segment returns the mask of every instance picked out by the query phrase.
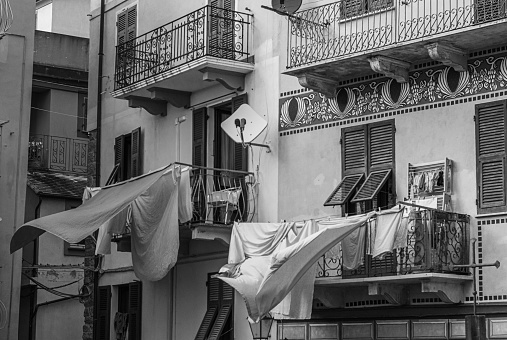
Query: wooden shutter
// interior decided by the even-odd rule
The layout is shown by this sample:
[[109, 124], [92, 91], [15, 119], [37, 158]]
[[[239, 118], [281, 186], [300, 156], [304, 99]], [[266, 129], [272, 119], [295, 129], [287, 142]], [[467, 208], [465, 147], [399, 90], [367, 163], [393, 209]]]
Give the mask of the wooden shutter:
[[[234, 170], [243, 171], [248, 171], [248, 162], [247, 164], [248, 156], [248, 149], [243, 147], [241, 143], [235, 143], [234, 148]], [[247, 104], [247, 94], [243, 94], [232, 99], [232, 114], [243, 104]]]
[[142, 170], [141, 166], [142, 162], [142, 156], [141, 133], [141, 128], [139, 127], [131, 132], [131, 173], [132, 177], [136, 177], [142, 174]]
[[193, 141], [192, 150], [193, 153], [192, 158], [193, 159], [192, 164], [198, 166], [206, 166], [207, 130], [207, 115], [206, 108], [201, 108], [193, 112], [192, 133], [193, 133], [192, 140]]
[[207, 310], [205, 315], [196, 335], [195, 340], [207, 340], [210, 333], [211, 329], [214, 324], [218, 311], [220, 307], [220, 279], [211, 277], [211, 274], [208, 274], [207, 289]]
[[507, 4], [505, 0], [474, 0], [475, 10], [475, 23], [481, 23], [500, 19], [505, 18], [507, 14], [506, 9]]
[[122, 135], [115, 138], [115, 143], [114, 147], [115, 155], [114, 160], [115, 166], [118, 165], [118, 168], [116, 177], [115, 181], [118, 182], [126, 179], [125, 176], [125, 172], [126, 170], [124, 166], [125, 144], [125, 139], [123, 135]]
[[129, 41], [135, 39], [137, 34], [137, 6], [135, 5], [130, 7], [127, 10], [127, 21], [126, 36], [126, 40]]
[[328, 198], [325, 202], [323, 206], [332, 206], [345, 204], [353, 194], [355, 189], [361, 185], [364, 180], [364, 174], [360, 173], [362, 174], [357, 174], [345, 176]]
[[384, 9], [388, 8], [393, 6], [393, 0], [368, 0], [367, 7], [367, 11], [370, 12], [378, 11]]
[[231, 327], [231, 322], [228, 321], [232, 313], [234, 298], [234, 289], [223, 281], [216, 278], [210, 278], [213, 280], [218, 280], [219, 289], [220, 295], [220, 308], [216, 318], [211, 329], [208, 339], [211, 340], [219, 340], [223, 332], [228, 330], [224, 329], [228, 326]]
[[121, 44], [125, 43], [126, 39], [127, 31], [127, 11], [123, 11], [117, 15], [117, 20], [116, 24], [117, 28], [117, 45], [121, 45]]
[[394, 162], [394, 120], [387, 123], [383, 122], [378, 124], [373, 124], [368, 126], [368, 172], [377, 169], [393, 168]]
[[341, 13], [340, 18], [343, 19], [349, 18], [363, 14], [366, 10], [366, 1], [368, 0], [344, 0], [340, 3], [340, 7]]
[[362, 126], [358, 127], [355, 127], [342, 130], [342, 162], [343, 174], [346, 175], [356, 173], [362, 173], [366, 172], [366, 126]]
[[110, 340], [110, 316], [111, 294], [111, 286], [98, 286], [97, 303], [97, 313], [98, 311], [95, 333], [95, 340]]
[[141, 320], [142, 298], [142, 282], [134, 282], [129, 284], [129, 304], [128, 311], [129, 315], [128, 336], [129, 340], [141, 340]]
[[352, 202], [359, 202], [374, 199], [378, 194], [388, 179], [390, 178], [392, 170], [388, 169], [389, 170], [383, 170], [371, 172], [361, 187], [351, 201]]
[[476, 144], [477, 166], [478, 198], [479, 212], [483, 213], [488, 212], [493, 212], [504, 211], [506, 206], [506, 196], [505, 192], [506, 186], [506, 132], [506, 116], [507, 112], [506, 101], [499, 101], [491, 103], [476, 105]]

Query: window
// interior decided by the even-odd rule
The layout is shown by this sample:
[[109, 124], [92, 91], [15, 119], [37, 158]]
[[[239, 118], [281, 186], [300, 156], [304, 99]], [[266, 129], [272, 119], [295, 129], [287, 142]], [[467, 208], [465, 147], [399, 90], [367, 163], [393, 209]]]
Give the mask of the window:
[[342, 213], [347, 214], [354, 214], [372, 210], [378, 208], [386, 208], [394, 203], [394, 178], [393, 174], [394, 168], [394, 120], [343, 129], [341, 142], [342, 146], [342, 180], [325, 202], [324, 206], [342, 205]]
[[117, 45], [120, 45], [128, 41], [135, 39], [137, 34], [137, 5], [133, 5], [122, 10], [117, 16], [117, 20], [116, 24], [117, 28]]
[[341, 13], [340, 18], [342, 19], [346, 19], [358, 16], [389, 8], [393, 6], [393, 0], [344, 0], [341, 2], [340, 9]]
[[124, 86], [129, 85], [132, 80], [130, 78], [134, 70], [136, 57], [135, 44], [135, 39], [137, 35], [137, 4], [126, 8], [117, 14], [116, 26], [117, 30], [116, 43], [117, 47], [116, 56], [116, 65], [117, 73], [115, 76], [115, 80], [119, 86]]
[[78, 95], [78, 108], [77, 113], [78, 111], [77, 124], [77, 136], [82, 138], [86, 138], [88, 137], [87, 128], [87, 107], [88, 99], [86, 94], [80, 93]]
[[234, 325], [233, 321], [234, 289], [223, 281], [217, 278], [212, 276], [214, 274], [208, 274], [207, 288], [207, 310], [205, 315], [196, 335], [195, 340], [215, 339], [228, 340], [232, 340], [235, 333], [231, 331]]
[[129, 134], [122, 135], [115, 138], [115, 143], [114, 147], [115, 153], [115, 167], [117, 167], [115, 178], [116, 183], [130, 178], [138, 176], [142, 174], [141, 166], [142, 160], [141, 131], [141, 127], [135, 129]]
[[36, 15], [36, 30], [50, 32], [52, 32], [52, 2], [48, 2], [44, 3], [41, 0], [42, 5], [37, 4]]
[[477, 201], [479, 213], [489, 213], [506, 211], [507, 206], [505, 188], [506, 190], [506, 127], [507, 101], [498, 101], [494, 102], [482, 104], [476, 106], [476, 141], [477, 171]]

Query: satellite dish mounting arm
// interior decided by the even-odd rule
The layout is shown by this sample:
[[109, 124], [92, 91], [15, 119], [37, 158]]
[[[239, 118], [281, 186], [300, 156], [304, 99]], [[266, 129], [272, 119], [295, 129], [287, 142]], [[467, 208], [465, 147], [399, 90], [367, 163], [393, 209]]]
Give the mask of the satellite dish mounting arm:
[[240, 119], [235, 119], [235, 122], [236, 128], [239, 128], [239, 134], [241, 138], [241, 142], [244, 148], [247, 146], [255, 146], [264, 147], [268, 149], [266, 152], [269, 153], [271, 152], [270, 146], [266, 144], [261, 144], [249, 142], [247, 143], [244, 142], [244, 138], [243, 134], [244, 128], [246, 124], [246, 120], [247, 119], [244, 118]]

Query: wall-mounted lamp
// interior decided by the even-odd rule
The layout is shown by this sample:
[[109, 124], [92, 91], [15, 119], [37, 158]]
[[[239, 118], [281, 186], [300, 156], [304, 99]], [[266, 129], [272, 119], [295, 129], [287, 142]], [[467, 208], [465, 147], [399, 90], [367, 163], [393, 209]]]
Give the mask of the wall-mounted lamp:
[[255, 323], [249, 323], [252, 334], [254, 340], [267, 340], [270, 336], [270, 331], [274, 320], [270, 314], [268, 314], [268, 315], [262, 318], [259, 322]]

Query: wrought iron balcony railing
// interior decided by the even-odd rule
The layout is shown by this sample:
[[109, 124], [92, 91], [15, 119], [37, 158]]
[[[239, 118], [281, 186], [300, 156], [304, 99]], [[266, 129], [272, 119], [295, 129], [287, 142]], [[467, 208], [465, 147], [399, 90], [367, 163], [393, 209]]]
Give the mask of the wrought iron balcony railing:
[[255, 212], [256, 202], [255, 188], [253, 188], [254, 180], [253, 173], [238, 171], [199, 167], [193, 167], [191, 179], [193, 211], [193, 218], [189, 224], [199, 224], [203, 223], [223, 225], [229, 225], [236, 221], [250, 221]]
[[180, 18], [117, 46], [116, 51], [115, 78], [115, 90], [117, 90], [173, 69], [203, 57], [208, 56], [231, 60], [247, 62], [249, 56], [251, 15], [217, 7], [205, 6]]
[[348, 270], [343, 267], [343, 261], [340, 244], [336, 246], [318, 261], [317, 278], [338, 277], [344, 279], [383, 276], [390, 276], [429, 272], [438, 273], [468, 274], [468, 268], [457, 268], [453, 266], [468, 264], [470, 244], [469, 235], [469, 217], [466, 215], [434, 210], [412, 211], [407, 219], [406, 246], [396, 250], [381, 259], [377, 258], [372, 258], [370, 248], [371, 241], [374, 237], [374, 229], [373, 223], [367, 226], [364, 260], [361, 266], [354, 270]]
[[471, 27], [507, 17], [507, 0], [461, 0], [445, 1], [423, 0], [341, 0], [336, 2], [296, 13], [297, 18], [289, 18], [287, 69], [307, 65], [337, 57], [344, 56], [410, 41], [438, 34]]
[[44, 135], [31, 135], [29, 138], [28, 153], [29, 169], [46, 169], [65, 172], [71, 172], [83, 174], [87, 174], [88, 139], [82, 138], [69, 138]]

